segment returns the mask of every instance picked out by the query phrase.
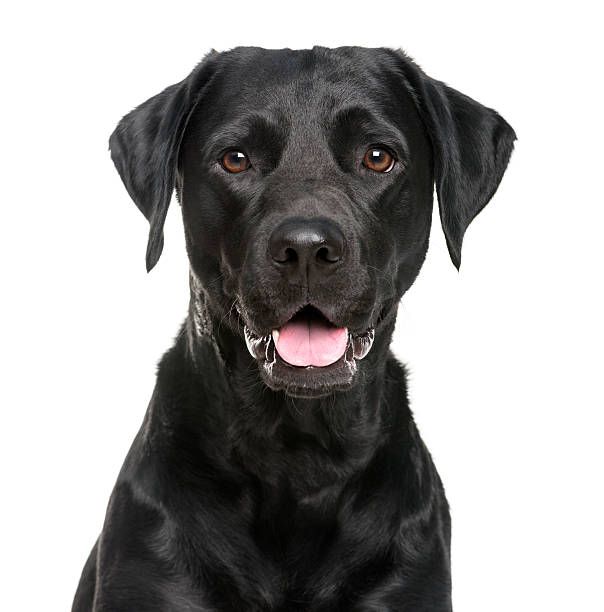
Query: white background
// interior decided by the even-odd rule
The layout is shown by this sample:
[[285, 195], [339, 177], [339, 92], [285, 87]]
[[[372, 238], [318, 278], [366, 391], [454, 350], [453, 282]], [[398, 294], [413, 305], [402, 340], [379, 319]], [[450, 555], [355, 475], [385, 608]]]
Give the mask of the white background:
[[122, 114], [184, 76], [211, 47], [223, 50], [243, 43], [272, 47], [352, 44], [403, 47], [432, 75], [499, 111], [518, 132], [517, 148], [497, 195], [468, 231], [459, 275], [449, 262], [441, 229], [435, 223], [430, 251], [420, 279], [401, 303], [394, 352], [409, 365], [412, 404], [418, 424], [444, 480], [452, 510], [454, 601], [457, 612], [604, 610], [603, 573], [602, 329], [603, 127], [601, 19], [590, 9], [598, 3], [489, 3], [372, 1], [279, 3], [223, 1], [205, 5], [199, 2], [14, 3], [1, 17], [2, 74], [2, 204], [0, 248], [1, 282], [1, 435], [0, 609], [68, 611], [83, 563], [99, 531], [115, 476], [141, 421], [153, 387], [156, 361], [169, 345], [184, 316], [188, 297], [186, 257], [178, 206], [171, 206], [166, 231], [166, 246], [158, 267], [147, 276], [144, 266], [147, 224], [125, 192], [107, 154], [107, 138]]

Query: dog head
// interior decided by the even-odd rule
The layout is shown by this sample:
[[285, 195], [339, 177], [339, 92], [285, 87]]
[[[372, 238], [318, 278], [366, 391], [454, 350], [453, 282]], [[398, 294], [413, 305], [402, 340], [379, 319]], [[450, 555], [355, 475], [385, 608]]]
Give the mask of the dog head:
[[[364, 365], [381, 356], [371, 345], [387, 348], [400, 298], [416, 278], [426, 254], [431, 220], [433, 187], [436, 183], [442, 225], [453, 264], [459, 268], [463, 237], [468, 225], [493, 196], [506, 167], [516, 138], [513, 130], [496, 112], [429, 77], [401, 52], [384, 49], [344, 48], [295, 51], [241, 48], [209, 55], [184, 79], [142, 104], [123, 118], [109, 140], [112, 157], [129, 194], [151, 224], [146, 257], [148, 271], [158, 262], [163, 246], [163, 225], [174, 188], [181, 203], [188, 251], [195, 290], [203, 293], [212, 317], [226, 322], [256, 360], [265, 384], [295, 396], [318, 396], [352, 387]], [[226, 316], [234, 306], [240, 317], [235, 321]]]

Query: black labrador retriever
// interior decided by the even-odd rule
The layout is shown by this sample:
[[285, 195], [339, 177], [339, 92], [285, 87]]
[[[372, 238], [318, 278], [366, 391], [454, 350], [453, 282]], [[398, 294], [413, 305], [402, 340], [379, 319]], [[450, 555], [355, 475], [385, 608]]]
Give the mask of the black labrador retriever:
[[109, 140], [112, 157], [129, 194], [151, 224], [146, 257], [148, 271], [158, 262], [163, 246], [163, 225], [174, 188], [182, 209], [190, 269], [190, 310], [173, 347], [162, 357], [148, 411], [116, 482], [101, 534], [85, 566], [73, 606], [73, 611], [451, 611], [450, 518], [442, 484], [417, 430], [408, 405], [405, 371], [389, 350], [398, 303], [419, 272], [428, 247], [434, 184], [438, 195], [441, 220], [452, 262], [459, 267], [464, 230], [495, 193], [510, 158], [515, 131], [497, 113], [427, 75], [403, 52], [386, 49], [318, 48], [298, 51], [243, 48], [208, 55], [185, 79], [148, 100], [123, 118]]

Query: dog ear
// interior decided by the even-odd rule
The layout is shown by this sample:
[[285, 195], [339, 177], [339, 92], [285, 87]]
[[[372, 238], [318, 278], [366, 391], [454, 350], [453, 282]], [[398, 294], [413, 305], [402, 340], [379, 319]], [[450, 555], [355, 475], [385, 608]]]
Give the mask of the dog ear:
[[432, 143], [435, 179], [441, 222], [445, 235], [450, 256], [457, 269], [460, 265], [463, 237], [469, 224], [491, 199], [498, 187], [510, 158], [516, 138], [514, 130], [497, 112], [480, 104], [469, 97], [428, 76], [408, 58], [404, 57], [406, 68], [405, 73], [412, 87], [412, 92]]
[[132, 199], [150, 223], [150, 229], [146, 254], [146, 267], [149, 272], [158, 261], [163, 248], [163, 227], [175, 184], [179, 149], [187, 123], [198, 101], [204, 86], [210, 78], [214, 63], [211, 58], [217, 53], [212, 52], [181, 82], [171, 86], [142, 104], [123, 117], [110, 137], [109, 144], [112, 159], [127, 190]]

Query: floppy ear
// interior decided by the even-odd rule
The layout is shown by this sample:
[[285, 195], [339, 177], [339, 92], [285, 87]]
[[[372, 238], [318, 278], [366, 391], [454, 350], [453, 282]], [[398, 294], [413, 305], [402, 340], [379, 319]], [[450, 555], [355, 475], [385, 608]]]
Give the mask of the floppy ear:
[[469, 224], [491, 199], [498, 187], [508, 163], [516, 138], [514, 130], [497, 112], [480, 104], [467, 96], [428, 76], [408, 58], [404, 57], [407, 68], [406, 75], [412, 86], [418, 107], [428, 131], [433, 147], [435, 180], [442, 226], [444, 231], [450, 256], [455, 266], [459, 269], [463, 237]]
[[112, 159], [130, 196], [150, 223], [150, 229], [146, 254], [146, 266], [148, 272], [156, 265], [163, 248], [163, 227], [175, 184], [179, 148], [188, 120], [196, 105], [202, 90], [212, 74], [213, 63], [211, 59], [216, 52], [212, 52], [181, 82], [171, 86], [145, 102], [123, 117], [110, 137], [109, 144]]

